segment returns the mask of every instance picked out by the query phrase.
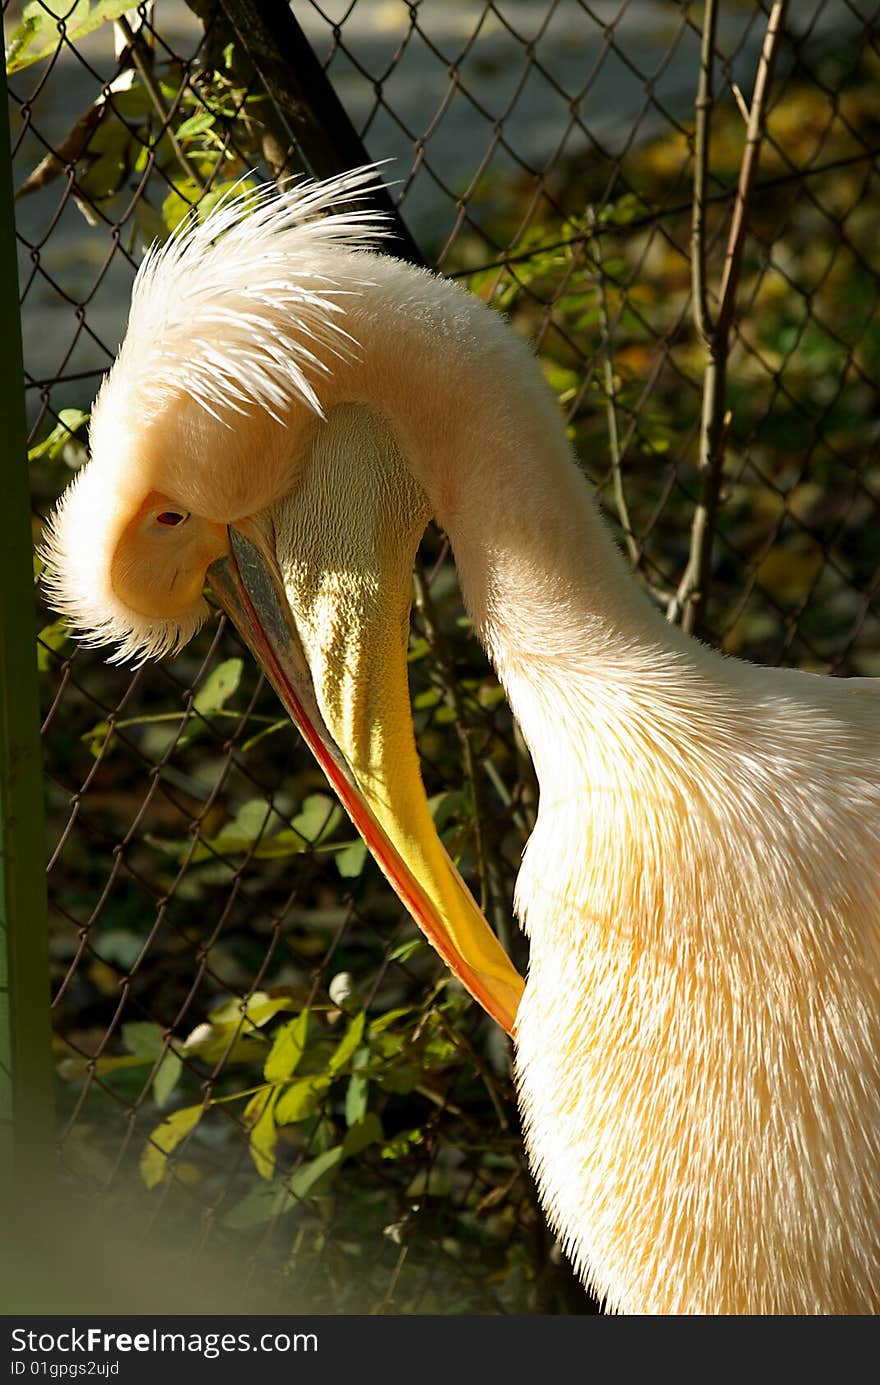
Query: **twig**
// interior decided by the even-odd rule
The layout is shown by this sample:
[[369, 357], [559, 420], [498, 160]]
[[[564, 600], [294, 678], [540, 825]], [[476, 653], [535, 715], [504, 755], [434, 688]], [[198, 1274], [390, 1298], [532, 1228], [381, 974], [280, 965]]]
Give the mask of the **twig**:
[[612, 485], [618, 517], [622, 527], [628, 553], [634, 570], [638, 570], [642, 560], [642, 554], [634, 535], [623, 486], [614, 376], [613, 347], [600, 243], [597, 237], [595, 211], [591, 206], [588, 212], [588, 224], [594, 237], [587, 242], [587, 253], [594, 266], [598, 297], [600, 335], [603, 363], [603, 378], [606, 418], [612, 474]]
[[522, 811], [530, 823], [529, 834], [533, 829], [537, 819], [538, 803], [538, 782], [530, 752], [518, 722], [514, 718], [513, 731], [513, 738], [516, 760], [519, 791], [519, 801]]
[[715, 324], [709, 321], [705, 269], [705, 210], [713, 97], [711, 72], [717, 0], [705, 0], [701, 67], [696, 112], [692, 260], [694, 315], [697, 334], [707, 352], [700, 431], [700, 494], [692, 522], [689, 559], [682, 580], [666, 611], [670, 620], [680, 619], [684, 629], [696, 634], [702, 630], [705, 620], [714, 533], [730, 417], [725, 407], [730, 336], [755, 181], [763, 138], [767, 96], [784, 27], [787, 0], [775, 0], [770, 12], [749, 112], [745, 145], [727, 243]]
[[499, 1128], [506, 1132], [511, 1129], [495, 1079], [487, 1064], [462, 1031], [456, 1028], [441, 1008], [436, 1013], [447, 1035], [467, 1057], [482, 1080], [498, 1120]]
[[747, 231], [747, 223], [764, 134], [764, 121], [767, 95], [783, 30], [788, 0], [774, 0], [768, 23], [749, 113], [744, 154], [741, 166], [738, 189], [733, 211], [721, 288], [717, 330], [728, 335], [734, 309], [736, 292]]
[[713, 331], [708, 309], [706, 281], [706, 246], [705, 217], [711, 132], [711, 115], [714, 102], [713, 73], [717, 16], [717, 0], [706, 0], [702, 36], [699, 79], [695, 107], [693, 202], [691, 233], [691, 257], [693, 308], [697, 333], [704, 346], [709, 346]]
[[534, 813], [531, 814], [531, 821], [516, 802], [504, 783], [497, 768], [491, 759], [487, 758], [483, 763], [483, 769], [487, 778], [493, 786], [502, 804], [509, 811], [512, 821], [525, 840], [530, 834], [534, 827]]
[[394, 1296], [399, 1278], [408, 1252], [408, 1245], [403, 1245], [400, 1249], [397, 1260], [384, 1296], [380, 1304], [373, 1310], [375, 1315], [383, 1315], [393, 1302]]
[[742, 92], [740, 88], [736, 82], [731, 81], [730, 87], [746, 125], [748, 125], [750, 117], [749, 109]]
[[135, 68], [162, 121], [163, 131], [167, 135], [176, 158], [185, 176], [201, 189], [204, 187], [204, 181], [189, 159], [179, 142], [171, 124], [171, 113], [161, 89], [143, 56], [143, 43], [140, 32], [135, 33], [125, 15], [121, 15], [115, 22], [129, 50], [131, 61]]

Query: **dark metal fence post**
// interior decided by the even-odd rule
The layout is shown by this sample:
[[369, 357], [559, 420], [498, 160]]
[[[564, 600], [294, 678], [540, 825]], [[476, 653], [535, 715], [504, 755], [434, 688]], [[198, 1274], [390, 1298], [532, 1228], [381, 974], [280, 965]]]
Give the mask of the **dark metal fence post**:
[[[292, 148], [298, 146], [312, 173], [321, 179], [370, 162], [368, 153], [289, 5], [272, 0], [219, 0], [222, 11], [260, 78], [278, 116], [286, 128]], [[421, 266], [425, 260], [386, 189], [377, 187], [371, 198], [377, 206], [390, 214], [393, 236], [382, 249]], [[205, 11], [204, 4], [192, 7]]]
[[52, 1137], [52, 1094], [43, 787], [36, 652], [22, 358], [5, 69], [0, 80], [3, 115], [0, 132], [0, 393], [0, 472], [3, 481], [0, 508], [0, 1175], [5, 1192], [34, 1175], [48, 1158]]

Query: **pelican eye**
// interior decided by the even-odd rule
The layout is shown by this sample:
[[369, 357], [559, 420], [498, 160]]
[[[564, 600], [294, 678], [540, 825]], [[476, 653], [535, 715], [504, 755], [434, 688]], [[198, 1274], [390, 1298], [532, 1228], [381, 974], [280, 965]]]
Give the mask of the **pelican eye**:
[[190, 516], [189, 512], [173, 509], [164, 509], [156, 514], [154, 517], [156, 523], [168, 527], [175, 527], [186, 523]]

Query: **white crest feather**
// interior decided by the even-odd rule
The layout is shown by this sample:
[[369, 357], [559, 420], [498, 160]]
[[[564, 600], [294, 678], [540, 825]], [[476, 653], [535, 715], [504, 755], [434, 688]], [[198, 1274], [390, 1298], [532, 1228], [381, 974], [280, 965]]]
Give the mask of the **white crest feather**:
[[126, 339], [105, 388], [111, 390], [116, 372], [125, 372], [127, 386], [136, 374], [150, 381], [149, 409], [157, 409], [169, 394], [185, 393], [214, 417], [222, 407], [244, 412], [257, 405], [276, 417], [294, 400], [322, 414], [313, 378], [329, 372], [332, 358], [349, 359], [357, 346], [343, 325], [344, 301], [360, 287], [349, 278], [341, 285], [334, 277], [334, 256], [341, 249], [365, 249], [385, 234], [386, 214], [367, 207], [332, 211], [340, 201], [351, 203], [368, 197], [377, 177], [373, 164], [321, 182], [299, 181], [281, 192], [272, 184], [222, 197], [203, 221], [191, 212], [168, 241], [149, 249], [134, 282]]

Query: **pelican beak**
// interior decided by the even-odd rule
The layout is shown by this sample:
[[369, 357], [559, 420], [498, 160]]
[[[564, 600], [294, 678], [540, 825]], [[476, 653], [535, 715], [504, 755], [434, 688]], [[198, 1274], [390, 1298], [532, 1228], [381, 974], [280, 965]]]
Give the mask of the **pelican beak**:
[[[389, 545], [368, 517], [371, 508], [357, 498], [357, 486], [346, 488], [347, 513], [334, 504], [334, 523], [314, 509], [327, 494], [318, 477], [311, 489], [229, 529], [230, 552], [212, 564], [207, 577], [216, 597], [233, 621], [320, 765], [359, 834], [416, 923], [464, 987], [507, 1032], [512, 1032], [523, 983], [477, 906], [436, 834], [421, 779], [413, 733], [406, 669], [411, 554], [399, 540]], [[415, 524], [416, 544], [426, 517], [422, 514]]]

